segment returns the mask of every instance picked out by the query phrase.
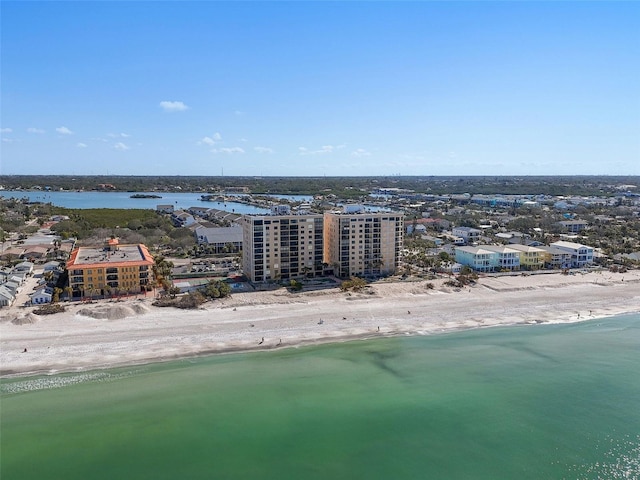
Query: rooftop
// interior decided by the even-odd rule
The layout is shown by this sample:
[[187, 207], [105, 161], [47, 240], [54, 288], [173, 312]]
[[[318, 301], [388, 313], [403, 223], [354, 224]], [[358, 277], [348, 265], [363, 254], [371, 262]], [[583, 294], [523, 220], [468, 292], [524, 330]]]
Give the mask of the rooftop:
[[142, 262], [146, 264], [153, 264], [153, 259], [146, 246], [142, 244], [136, 245], [120, 245], [116, 251], [109, 251], [103, 247], [94, 248], [88, 247], [80, 247], [73, 252], [67, 266], [67, 268], [91, 265], [120, 266], [132, 263], [140, 264]]

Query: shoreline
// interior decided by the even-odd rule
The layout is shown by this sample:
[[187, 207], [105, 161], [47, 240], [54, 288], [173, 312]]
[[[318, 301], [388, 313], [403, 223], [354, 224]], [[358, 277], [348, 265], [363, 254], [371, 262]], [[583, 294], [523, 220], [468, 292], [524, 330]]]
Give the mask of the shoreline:
[[628, 271], [623, 274], [607, 272], [566, 275], [561, 274], [499, 277], [481, 277], [475, 286], [453, 289], [444, 285], [445, 279], [373, 283], [363, 292], [342, 293], [336, 288], [291, 294], [284, 289], [268, 292], [236, 293], [229, 298], [205, 304], [204, 308], [193, 310], [153, 307], [151, 298], [122, 301], [107, 300], [89, 304], [71, 304], [65, 313], [37, 317], [28, 310], [12, 308], [0, 311], [0, 378], [11, 379], [30, 376], [92, 371], [215, 355], [269, 351], [306, 346], [400, 336], [419, 336], [498, 326], [570, 323], [624, 314], [640, 312], [640, 271]]

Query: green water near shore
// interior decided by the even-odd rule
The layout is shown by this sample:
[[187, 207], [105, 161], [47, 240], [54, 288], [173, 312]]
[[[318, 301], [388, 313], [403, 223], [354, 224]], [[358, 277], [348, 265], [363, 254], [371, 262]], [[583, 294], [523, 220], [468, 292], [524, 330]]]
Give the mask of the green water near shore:
[[1, 383], [1, 479], [58, 479], [315, 479], [640, 479], [640, 314], [567, 325], [545, 325], [487, 329], [424, 337], [403, 337], [258, 353], [217, 356], [98, 372], [5, 380]]

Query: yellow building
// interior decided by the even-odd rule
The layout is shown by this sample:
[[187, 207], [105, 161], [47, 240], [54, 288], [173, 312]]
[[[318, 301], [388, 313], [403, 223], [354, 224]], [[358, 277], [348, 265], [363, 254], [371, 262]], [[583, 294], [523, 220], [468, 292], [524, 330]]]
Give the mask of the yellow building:
[[324, 254], [325, 262], [334, 268], [334, 274], [340, 277], [389, 275], [395, 273], [400, 261], [400, 254], [403, 244], [404, 218], [402, 214], [390, 212], [324, 212]]
[[520, 252], [520, 267], [529, 270], [537, 270], [543, 268], [545, 261], [546, 253], [543, 249], [531, 246], [516, 244], [511, 244], [507, 247]]
[[66, 266], [69, 278], [69, 285], [73, 290], [73, 296], [79, 296], [120, 292], [126, 292], [137, 293], [153, 283], [153, 275], [152, 268], [154, 261], [146, 246], [142, 244], [134, 245], [119, 245], [117, 240], [111, 238], [103, 248], [80, 247], [74, 250]]

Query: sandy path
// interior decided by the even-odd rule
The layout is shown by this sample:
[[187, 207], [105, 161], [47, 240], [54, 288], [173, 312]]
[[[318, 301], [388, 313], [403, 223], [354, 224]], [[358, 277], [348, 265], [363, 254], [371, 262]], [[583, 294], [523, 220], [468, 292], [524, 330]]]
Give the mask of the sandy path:
[[290, 347], [305, 344], [401, 334], [432, 334], [456, 329], [525, 323], [569, 322], [623, 313], [640, 311], [640, 271], [622, 274], [596, 273], [569, 275], [551, 274], [547, 275], [482, 278], [476, 286], [456, 291], [445, 286], [443, 280], [434, 281], [434, 290], [428, 289], [425, 281], [374, 284], [364, 292], [347, 294], [334, 289], [292, 295], [285, 290], [234, 294], [232, 298], [207, 304], [203, 309], [192, 311], [152, 307], [150, 299], [121, 302], [107, 301], [89, 305], [72, 305], [66, 313], [39, 317], [24, 309], [14, 308], [0, 312], [0, 372], [3, 376], [83, 370], [154, 361], [207, 353]]

